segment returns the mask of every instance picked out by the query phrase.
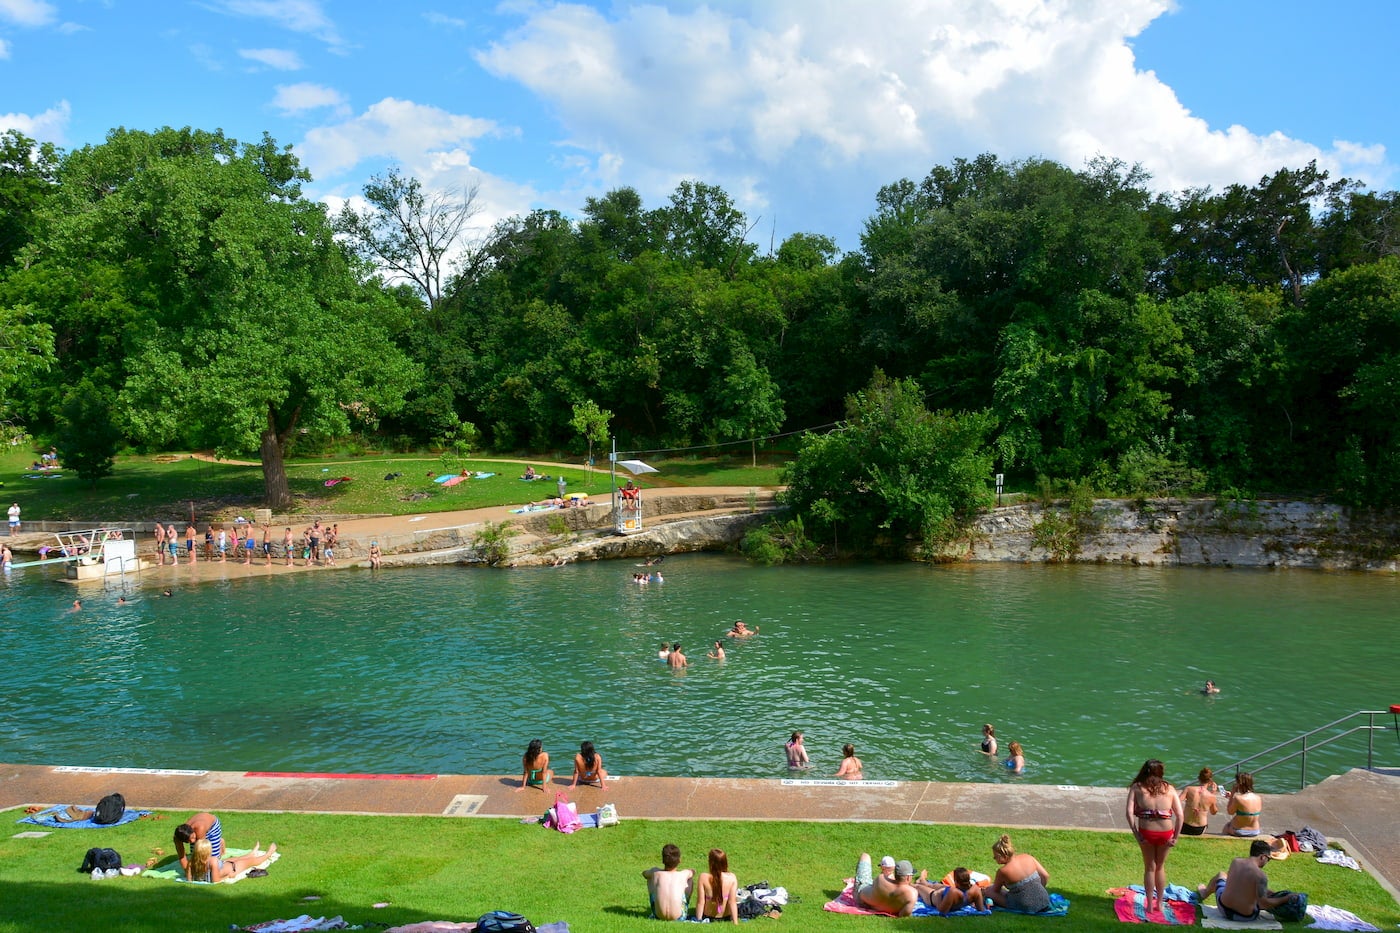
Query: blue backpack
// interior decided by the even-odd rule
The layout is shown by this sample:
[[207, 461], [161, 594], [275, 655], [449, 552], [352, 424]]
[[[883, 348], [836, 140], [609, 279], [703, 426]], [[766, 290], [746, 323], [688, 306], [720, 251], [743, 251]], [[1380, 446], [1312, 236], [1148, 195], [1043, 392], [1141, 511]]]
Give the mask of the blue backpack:
[[497, 910], [483, 915], [478, 919], [476, 929], [480, 933], [536, 933], [536, 928], [523, 916], [509, 911]]

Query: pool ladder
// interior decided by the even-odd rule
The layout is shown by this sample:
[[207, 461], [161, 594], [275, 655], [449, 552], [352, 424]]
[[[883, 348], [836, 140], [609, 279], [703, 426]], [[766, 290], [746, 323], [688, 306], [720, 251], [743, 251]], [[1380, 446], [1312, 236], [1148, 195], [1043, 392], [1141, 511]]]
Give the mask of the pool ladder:
[[[1235, 762], [1216, 772], [1221, 774], [1248, 771], [1257, 776], [1260, 772], [1296, 759], [1300, 760], [1299, 790], [1307, 785], [1307, 765], [1309, 753], [1359, 732], [1367, 732], [1367, 770], [1375, 770], [1375, 733], [1380, 732], [1394, 732], [1400, 744], [1400, 703], [1387, 710], [1361, 710], [1280, 743], [1253, 755]], [[1290, 751], [1262, 764], [1254, 765], [1250, 763], [1297, 745]], [[1346, 726], [1343, 730], [1318, 738], [1318, 734]], [[1391, 716], [1391, 721], [1377, 723], [1377, 717]], [[1347, 725], [1364, 716], [1366, 722]]]

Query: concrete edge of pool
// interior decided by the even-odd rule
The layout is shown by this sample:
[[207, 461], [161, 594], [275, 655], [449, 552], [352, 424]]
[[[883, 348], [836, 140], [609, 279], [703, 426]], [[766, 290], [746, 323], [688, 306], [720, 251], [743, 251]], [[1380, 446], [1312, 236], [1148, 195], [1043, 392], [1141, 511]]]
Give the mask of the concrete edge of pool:
[[[1063, 785], [949, 783], [924, 781], [848, 783], [834, 781], [622, 776], [610, 779], [606, 791], [593, 787], [568, 788], [568, 781], [558, 778], [544, 790], [516, 791], [518, 777], [475, 775], [380, 775], [290, 774], [0, 764], [0, 810], [39, 804], [91, 804], [107, 793], [119, 790], [133, 808], [174, 810], [247, 811], [521, 818], [540, 814], [557, 789], [567, 791], [583, 813], [612, 802], [624, 819], [691, 819], [848, 821], [950, 823], [1021, 828], [1123, 831], [1124, 789]], [[1294, 794], [1265, 795], [1265, 831], [1314, 827], [1332, 839], [1346, 840], [1346, 848], [1400, 903], [1400, 776], [1358, 769], [1331, 777]], [[1217, 833], [1225, 818], [1212, 817], [1211, 833]]]

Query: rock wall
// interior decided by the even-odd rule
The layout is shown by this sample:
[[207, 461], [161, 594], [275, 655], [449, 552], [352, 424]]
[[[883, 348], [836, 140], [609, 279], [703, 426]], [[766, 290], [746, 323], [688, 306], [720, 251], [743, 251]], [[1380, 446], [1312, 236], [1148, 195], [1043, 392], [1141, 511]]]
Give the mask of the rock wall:
[[1065, 508], [1024, 505], [1000, 507], [978, 518], [968, 538], [945, 550], [941, 556], [945, 560], [1038, 562], [1063, 561], [1130, 564], [1154, 566], [1187, 565], [1400, 571], [1400, 520], [1395, 515], [1359, 514], [1335, 505], [1276, 501], [1227, 502], [1171, 499], [1136, 502], [1125, 500], [1096, 500], [1091, 515], [1076, 519]]

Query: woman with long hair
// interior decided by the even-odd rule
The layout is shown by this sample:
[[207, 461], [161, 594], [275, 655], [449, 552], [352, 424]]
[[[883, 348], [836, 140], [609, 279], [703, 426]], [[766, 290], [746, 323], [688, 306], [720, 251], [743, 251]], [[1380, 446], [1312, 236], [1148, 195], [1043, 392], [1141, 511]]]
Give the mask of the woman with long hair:
[[214, 856], [212, 846], [208, 839], [200, 838], [192, 844], [190, 856], [186, 868], [186, 880], [213, 883], [233, 877], [245, 870], [263, 862], [277, 850], [276, 843], [271, 844], [265, 852], [261, 850], [260, 843], [256, 844], [253, 851], [247, 855], [222, 859]]
[[735, 924], [739, 923], [736, 875], [729, 871], [728, 855], [721, 849], [716, 848], [709, 851], [708, 862], [708, 872], [699, 876], [699, 893], [695, 917], [698, 921], [708, 918], [717, 922], [727, 917]]
[[804, 744], [804, 734], [800, 731], [794, 731], [786, 745], [787, 761], [789, 769], [805, 769], [810, 767], [810, 760]]
[[590, 741], [583, 741], [580, 746], [580, 752], [574, 757], [574, 772], [573, 781], [570, 786], [573, 787], [579, 784], [595, 785], [600, 789], [605, 789], [605, 781], [607, 774], [603, 767], [601, 755], [596, 752], [594, 744]]
[[1212, 768], [1204, 767], [1199, 772], [1197, 782], [1184, 788], [1180, 793], [1184, 812], [1184, 822], [1180, 834], [1191, 836], [1202, 835], [1206, 831], [1209, 817], [1219, 812], [1217, 801], [1219, 788], [1214, 780]]
[[1262, 811], [1262, 800], [1254, 790], [1253, 777], [1249, 772], [1240, 772], [1236, 778], [1232, 790], [1228, 795], [1227, 812], [1231, 817], [1223, 829], [1226, 834], [1243, 837], [1254, 837], [1260, 834], [1260, 815]]
[[1181, 800], [1174, 787], [1164, 779], [1164, 765], [1159, 759], [1146, 760], [1129, 788], [1125, 808], [1127, 821], [1140, 847], [1144, 868], [1143, 883], [1147, 912], [1161, 911], [1166, 889], [1165, 860], [1180, 835], [1184, 817]]
[[528, 786], [535, 786], [543, 790], [545, 786], [554, 776], [549, 767], [549, 754], [542, 749], [542, 740], [536, 739], [530, 741], [522, 758], [522, 777], [521, 786], [515, 789], [519, 792]]
[[982, 739], [980, 749], [982, 753], [995, 758], [998, 751], [998, 743], [996, 738], [994, 725], [990, 723], [986, 723], [982, 728]]
[[1025, 761], [1022, 744], [1017, 741], [1011, 741], [1009, 745], [1010, 756], [1005, 763], [1006, 766], [1012, 773], [1019, 774], [1023, 773], [1025, 768]]
[[853, 744], [848, 743], [843, 746], [843, 759], [834, 778], [850, 781], [863, 780], [863, 763], [855, 754], [855, 749]]

